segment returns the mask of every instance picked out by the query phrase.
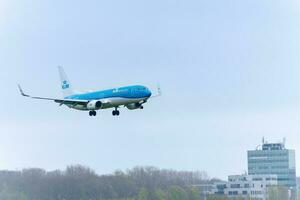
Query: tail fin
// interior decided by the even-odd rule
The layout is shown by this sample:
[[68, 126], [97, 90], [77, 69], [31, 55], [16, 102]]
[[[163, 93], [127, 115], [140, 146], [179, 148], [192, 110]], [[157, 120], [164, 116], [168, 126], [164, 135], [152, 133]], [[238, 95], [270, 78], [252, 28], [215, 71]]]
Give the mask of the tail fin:
[[59, 66], [58, 68], [60, 77], [62, 92], [63, 92], [63, 96], [65, 97], [69, 96], [73, 94], [72, 86], [65, 72], [64, 71], [63, 67]]

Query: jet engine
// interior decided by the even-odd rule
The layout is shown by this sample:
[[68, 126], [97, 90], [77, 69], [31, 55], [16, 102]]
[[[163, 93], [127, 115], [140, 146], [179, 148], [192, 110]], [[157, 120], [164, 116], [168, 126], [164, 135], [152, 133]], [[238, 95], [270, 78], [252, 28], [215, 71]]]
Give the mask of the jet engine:
[[143, 108], [142, 104], [138, 103], [132, 103], [125, 106], [130, 110], [139, 109], [143, 109]]
[[102, 102], [97, 100], [93, 100], [89, 102], [88, 101], [87, 108], [89, 110], [97, 110], [101, 109], [103, 104], [102, 103]]

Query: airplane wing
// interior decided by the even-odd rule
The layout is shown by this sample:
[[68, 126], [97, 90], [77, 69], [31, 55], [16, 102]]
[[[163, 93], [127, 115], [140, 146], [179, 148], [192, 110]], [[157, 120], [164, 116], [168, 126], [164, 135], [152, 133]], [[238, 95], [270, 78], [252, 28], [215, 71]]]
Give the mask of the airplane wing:
[[59, 99], [53, 98], [41, 97], [31, 96], [27, 94], [24, 93], [20, 85], [18, 85], [20, 92], [22, 96], [31, 98], [36, 99], [47, 100], [51, 100], [57, 103], [60, 103], [60, 105], [67, 104], [71, 105], [74, 104], [86, 105], [89, 101], [88, 100], [84, 100], [68, 99]]

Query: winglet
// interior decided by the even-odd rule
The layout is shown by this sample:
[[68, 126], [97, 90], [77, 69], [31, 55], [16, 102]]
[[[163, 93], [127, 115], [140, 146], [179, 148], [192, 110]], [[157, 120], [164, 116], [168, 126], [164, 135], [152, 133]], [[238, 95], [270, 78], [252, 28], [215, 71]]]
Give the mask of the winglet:
[[18, 87], [20, 92], [22, 96], [29, 97], [29, 95], [25, 94], [22, 89], [20, 85], [18, 83]]

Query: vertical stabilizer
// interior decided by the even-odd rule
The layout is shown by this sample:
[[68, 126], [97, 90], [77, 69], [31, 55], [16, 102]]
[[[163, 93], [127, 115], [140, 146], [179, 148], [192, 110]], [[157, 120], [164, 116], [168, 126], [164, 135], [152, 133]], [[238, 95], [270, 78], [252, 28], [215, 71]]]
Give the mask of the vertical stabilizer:
[[63, 68], [64, 67], [59, 66], [58, 68], [60, 77], [61, 88], [63, 93], [64, 98], [65, 97], [69, 96], [73, 94], [72, 86]]

